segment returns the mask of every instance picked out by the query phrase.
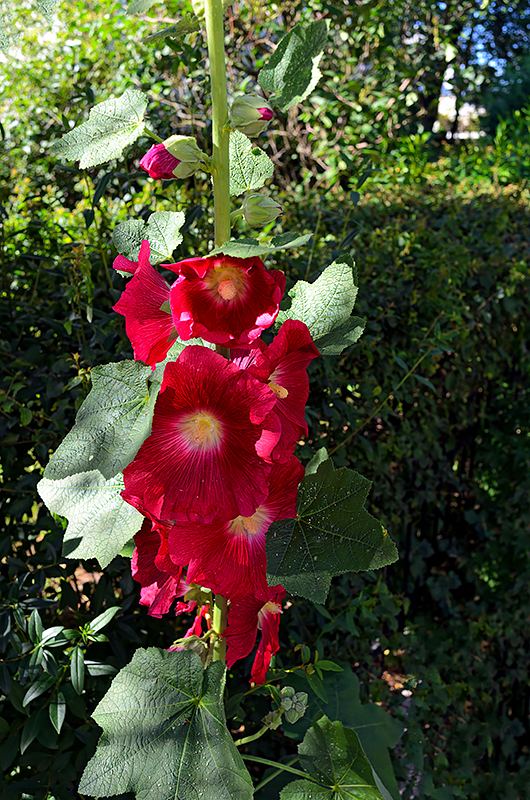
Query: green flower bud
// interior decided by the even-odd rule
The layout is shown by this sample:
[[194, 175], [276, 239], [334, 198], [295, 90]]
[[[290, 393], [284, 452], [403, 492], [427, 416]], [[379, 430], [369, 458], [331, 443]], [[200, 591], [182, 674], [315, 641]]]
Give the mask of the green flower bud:
[[252, 227], [263, 227], [277, 218], [282, 212], [282, 208], [280, 204], [272, 198], [261, 194], [250, 194], [245, 197], [242, 208], [245, 221]]
[[249, 94], [235, 100], [231, 106], [230, 117], [230, 122], [232, 127], [244, 133], [249, 137], [254, 137], [258, 135], [267, 128], [269, 123], [273, 116], [272, 106], [262, 97], [256, 94]]
[[206, 154], [202, 152], [198, 146], [194, 137], [178, 135], [174, 135], [166, 139], [163, 144], [168, 153], [178, 160], [179, 163], [174, 167], [173, 172], [174, 176], [178, 178], [185, 178], [191, 176], [199, 169], [204, 167], [208, 160]]

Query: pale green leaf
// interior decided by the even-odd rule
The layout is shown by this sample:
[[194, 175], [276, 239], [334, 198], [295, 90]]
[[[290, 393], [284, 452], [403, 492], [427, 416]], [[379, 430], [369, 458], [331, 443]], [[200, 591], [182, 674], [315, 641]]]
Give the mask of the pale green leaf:
[[84, 795], [104, 797], [131, 792], [140, 800], [251, 800], [253, 793], [252, 782], [226, 726], [223, 699], [226, 666], [220, 662], [213, 663], [204, 671], [200, 658], [192, 651], [170, 652], [151, 648], [137, 650], [131, 661], [114, 679], [109, 690], [94, 712], [94, 719], [104, 729], [96, 752], [83, 773], [79, 790]]
[[360, 337], [364, 331], [366, 323], [364, 319], [354, 316], [348, 318], [346, 323], [328, 333], [316, 338], [314, 342], [321, 355], [339, 355], [348, 346], [355, 343]]
[[300, 766], [308, 775], [308, 780], [294, 781], [283, 788], [280, 794], [280, 800], [308, 800], [313, 797], [323, 800], [378, 800], [386, 800], [379, 790], [373, 770], [363, 751], [357, 735], [353, 730], [346, 728], [339, 722], [331, 722], [325, 715], [309, 729], [298, 749]]
[[155, 264], [172, 261], [173, 251], [182, 241], [183, 237], [180, 230], [185, 220], [184, 212], [171, 212], [163, 211], [152, 213], [147, 223], [142, 220], [126, 220], [115, 227], [112, 236], [114, 245], [119, 253], [134, 261], [138, 260], [142, 240], [147, 239], [150, 245], [150, 263]]
[[134, 142], [144, 131], [144, 116], [147, 105], [147, 97], [143, 93], [128, 89], [119, 97], [113, 96], [92, 108], [88, 120], [66, 134], [52, 145], [50, 152], [70, 160], [79, 160], [82, 169], [98, 165], [121, 156], [124, 148]]
[[107, 479], [117, 475], [132, 461], [141, 445], [150, 433], [153, 410], [159, 387], [156, 383], [148, 387], [148, 379], [151, 375], [151, 368], [141, 363], [129, 360], [96, 367], [91, 370], [92, 387], [88, 396], [78, 411], [75, 424], [54, 453], [44, 473], [45, 479], [58, 480], [74, 474], [97, 470]]
[[128, 5], [127, 10], [127, 15], [138, 14], [143, 14], [147, 12], [151, 7], [161, 0], [132, 0], [132, 2]]
[[272, 177], [274, 169], [273, 161], [259, 148], [254, 146], [246, 135], [236, 130], [230, 133], [230, 195], [240, 195], [249, 190], [262, 187], [266, 181]]
[[48, 21], [52, 21], [54, 17], [54, 12], [59, 0], [35, 0], [35, 3], [40, 12], [46, 17]]
[[284, 111], [303, 100], [312, 92], [321, 76], [318, 66], [327, 42], [327, 23], [323, 19], [305, 26], [301, 22], [285, 35], [258, 75], [258, 81], [261, 87], [272, 94], [270, 101]]
[[49, 708], [49, 718], [58, 734], [60, 733], [66, 712], [66, 704], [64, 696], [62, 692], [58, 691], [51, 700]]
[[126, 542], [138, 532], [143, 522], [143, 515], [132, 506], [124, 501], [120, 494], [124, 487], [123, 476], [120, 474], [108, 480], [97, 470], [69, 476], [60, 480], [42, 479], [37, 486], [40, 495], [51, 512], [65, 517], [69, 523], [63, 540], [63, 555], [70, 558], [81, 559], [97, 559], [103, 569], [118, 554]]
[[178, 38], [186, 35], [192, 32], [199, 30], [200, 27], [198, 19], [194, 16], [190, 17], [182, 18], [175, 24], [160, 30], [143, 38], [143, 42], [153, 42], [163, 39], [167, 37], [172, 38]]
[[335, 470], [329, 458], [321, 463], [316, 473], [305, 476], [299, 487], [297, 518], [273, 522], [267, 534], [267, 572], [269, 585], [280, 583], [292, 594], [300, 595], [319, 603], [325, 602], [332, 577], [346, 572], [377, 569], [394, 562], [397, 558], [397, 552], [394, 544], [380, 523], [365, 510], [364, 506], [371, 483], [356, 472], [345, 468]]
[[312, 234], [305, 234], [301, 235], [291, 232], [278, 235], [272, 238], [269, 244], [260, 242], [255, 239], [248, 238], [236, 240], [231, 240], [212, 251], [209, 255], [222, 254], [240, 258], [249, 258], [255, 256], [260, 256], [291, 248], [303, 246], [311, 238]]

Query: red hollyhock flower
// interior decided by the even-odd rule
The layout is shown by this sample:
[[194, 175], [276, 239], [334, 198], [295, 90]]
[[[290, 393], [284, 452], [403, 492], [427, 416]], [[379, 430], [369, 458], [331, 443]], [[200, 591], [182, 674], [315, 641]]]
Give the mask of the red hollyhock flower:
[[250, 517], [241, 516], [223, 523], [214, 522], [208, 525], [196, 523], [176, 523], [167, 535], [170, 555], [175, 563], [188, 566], [187, 576], [188, 582], [208, 587], [215, 593], [231, 598], [243, 595], [258, 595], [267, 593], [265, 540], [267, 531], [271, 523], [277, 520], [291, 518], [296, 515], [297, 497], [297, 488], [304, 475], [305, 470], [296, 457], [292, 456], [287, 464], [274, 466], [270, 472], [268, 496]]
[[246, 346], [259, 337], [262, 331], [272, 325], [277, 316], [285, 285], [285, 277], [281, 271], [266, 270], [262, 261], [257, 257], [242, 259], [221, 255], [202, 258], [192, 258], [168, 266], [180, 275], [170, 290], [170, 304], [176, 330], [183, 341], [199, 337], [209, 342], [229, 347]]
[[175, 361], [166, 366], [162, 385], [155, 407], [151, 434], [143, 444], [132, 463], [124, 471], [125, 488], [121, 496], [137, 508], [146, 509], [149, 516], [165, 520], [188, 520], [211, 522], [214, 518], [233, 519], [239, 515], [250, 517], [267, 496], [270, 467], [257, 452], [258, 443], [265, 450], [263, 430], [268, 430], [269, 422], [276, 423], [276, 415], [270, 414], [275, 402], [275, 396], [268, 387], [238, 369], [234, 364], [205, 347], [188, 346]]
[[[168, 302], [170, 286], [149, 263], [150, 248], [149, 241], [143, 240], [137, 265], [132, 278], [113, 309], [124, 316], [126, 331], [133, 347], [134, 358], [152, 366], [164, 359], [177, 337], [171, 314], [160, 308]], [[128, 264], [134, 267], [135, 263], [121, 257], [125, 263], [120, 262], [117, 267], [118, 258], [114, 263], [115, 268], [122, 269]]]
[[227, 656], [227, 663], [230, 668], [236, 661], [248, 655], [253, 649], [259, 627], [263, 631], [251, 672], [251, 678], [257, 684], [263, 683], [273, 654], [279, 649], [279, 628], [281, 608], [281, 601], [286, 593], [284, 588], [278, 585], [269, 589], [266, 597], [243, 597], [232, 600], [228, 612], [228, 625], [225, 631], [228, 643]]
[[165, 179], [167, 180], [176, 178], [174, 171], [181, 162], [166, 149], [164, 143], [160, 143], [152, 146], [144, 155], [140, 161], [140, 167], [144, 169], [150, 176], [156, 179]]
[[168, 557], [167, 538], [160, 534], [150, 519], [145, 519], [141, 529], [138, 534], [134, 537], [136, 546], [132, 556], [131, 567], [133, 578], [141, 584], [140, 604], [149, 606], [148, 614], [159, 618], [170, 610], [172, 603], [176, 598], [185, 594], [189, 587], [181, 577], [182, 569], [178, 566]]
[[275, 411], [281, 423], [281, 439], [273, 454], [273, 460], [282, 460], [292, 452], [297, 442], [303, 435], [307, 435], [307, 424], [305, 420], [305, 407], [309, 393], [309, 382], [307, 368], [312, 359], [320, 355], [312, 340], [309, 330], [305, 324], [297, 320], [287, 320], [281, 327], [270, 346], [265, 349], [254, 349], [249, 355], [238, 354], [235, 363], [261, 381], [267, 383], [276, 396]]

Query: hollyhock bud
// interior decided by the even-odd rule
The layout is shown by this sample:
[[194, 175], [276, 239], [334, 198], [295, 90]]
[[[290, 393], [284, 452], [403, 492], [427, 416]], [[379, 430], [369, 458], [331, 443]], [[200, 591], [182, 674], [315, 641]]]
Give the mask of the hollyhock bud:
[[240, 131], [249, 137], [255, 137], [265, 130], [273, 116], [273, 110], [269, 103], [262, 97], [256, 94], [248, 94], [236, 99], [231, 106], [230, 117], [230, 122], [233, 128]]
[[275, 220], [278, 216], [282, 214], [282, 207], [277, 201], [270, 197], [258, 193], [247, 195], [244, 200], [242, 208], [245, 221], [252, 227], [262, 227]]
[[190, 176], [207, 163], [207, 156], [199, 148], [194, 137], [174, 135], [159, 144], [153, 145], [140, 161], [140, 166], [149, 173], [151, 177], [161, 179], [186, 178]]

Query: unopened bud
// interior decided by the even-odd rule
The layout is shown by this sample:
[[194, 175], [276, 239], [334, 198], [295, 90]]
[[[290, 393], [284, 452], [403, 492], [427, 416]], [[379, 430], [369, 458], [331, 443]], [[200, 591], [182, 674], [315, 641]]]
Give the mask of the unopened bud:
[[151, 177], [162, 179], [181, 178], [187, 178], [196, 172], [199, 168], [203, 168], [207, 162], [207, 156], [199, 148], [194, 137], [174, 135], [159, 144], [152, 146], [140, 161], [140, 166], [148, 172]]
[[269, 123], [273, 116], [273, 110], [269, 103], [262, 97], [256, 94], [249, 94], [235, 100], [231, 106], [230, 119], [232, 127], [244, 133], [249, 137], [254, 137], [258, 135], [267, 128]]
[[280, 204], [272, 198], [265, 195], [257, 194], [250, 194], [245, 197], [242, 208], [245, 221], [252, 227], [262, 227], [275, 220], [278, 216], [282, 214], [282, 208]]

